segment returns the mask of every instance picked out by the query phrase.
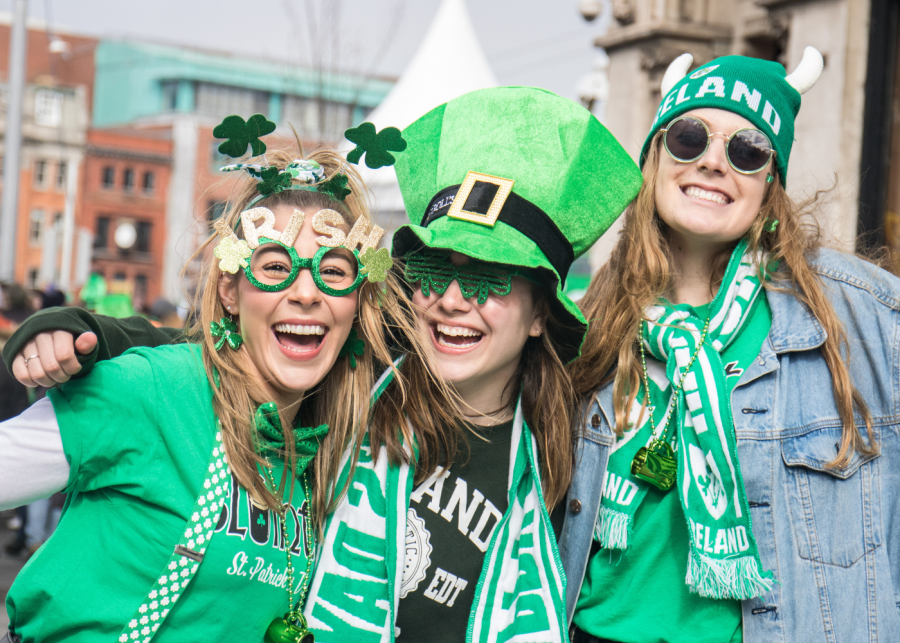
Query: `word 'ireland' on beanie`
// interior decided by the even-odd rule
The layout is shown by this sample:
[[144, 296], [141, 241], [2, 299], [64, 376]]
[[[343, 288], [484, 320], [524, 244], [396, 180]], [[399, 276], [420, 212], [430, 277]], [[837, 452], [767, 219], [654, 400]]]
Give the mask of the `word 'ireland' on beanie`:
[[677, 117], [691, 110], [702, 108], [715, 108], [733, 112], [745, 118], [769, 137], [776, 153], [775, 162], [781, 181], [785, 184], [790, 153], [794, 137], [794, 122], [800, 107], [801, 96], [816, 83], [824, 67], [822, 55], [814, 47], [806, 47], [802, 60], [793, 73], [787, 76], [783, 66], [778, 63], [744, 56], [730, 56], [718, 58], [687, 74], [693, 59], [690, 54], [682, 54], [671, 63], [664, 76], [661, 86], [662, 100], [655, 119], [641, 152], [641, 167], [646, 158], [653, 136]]

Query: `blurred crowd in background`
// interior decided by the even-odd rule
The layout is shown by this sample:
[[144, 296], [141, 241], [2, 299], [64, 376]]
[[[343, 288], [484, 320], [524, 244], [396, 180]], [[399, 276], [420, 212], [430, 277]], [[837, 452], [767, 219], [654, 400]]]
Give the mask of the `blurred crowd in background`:
[[[0, 282], [0, 351], [19, 325], [26, 319], [40, 310], [53, 307], [73, 305], [114, 317], [144, 316], [156, 325], [178, 327], [184, 323], [178, 307], [164, 298], [160, 298], [147, 305], [133, 299], [129, 293], [110, 289], [102, 276], [93, 274], [79, 292], [67, 294], [52, 286], [42, 290], [27, 288], [17, 282]], [[3, 546], [6, 555], [27, 559], [50, 537], [57, 524], [64, 500], [64, 494], [58, 493], [48, 499], [42, 499], [11, 512], [4, 512], [5, 525], [13, 534]], [[46, 388], [27, 388], [16, 380], [4, 366], [0, 366], [0, 422], [20, 414], [29, 406], [46, 394]]]

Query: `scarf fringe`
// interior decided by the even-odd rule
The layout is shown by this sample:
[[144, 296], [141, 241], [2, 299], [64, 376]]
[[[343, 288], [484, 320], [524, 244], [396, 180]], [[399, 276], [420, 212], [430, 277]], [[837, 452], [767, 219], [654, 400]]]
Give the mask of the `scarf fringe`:
[[628, 541], [630, 522], [630, 517], [628, 514], [611, 509], [605, 506], [601, 506], [600, 513], [594, 531], [595, 538], [604, 548], [625, 550], [628, 546]]
[[773, 584], [771, 573], [767, 576], [760, 573], [760, 568], [754, 556], [745, 556], [729, 559], [716, 559], [700, 554], [689, 554], [689, 560], [686, 581], [692, 591], [703, 597], [717, 599], [736, 599], [743, 600], [761, 596], [772, 590]]

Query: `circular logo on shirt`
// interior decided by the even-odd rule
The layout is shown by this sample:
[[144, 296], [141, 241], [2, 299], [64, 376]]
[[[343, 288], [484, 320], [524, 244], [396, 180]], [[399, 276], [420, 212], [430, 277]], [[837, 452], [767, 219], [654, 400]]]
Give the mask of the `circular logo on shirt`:
[[430, 557], [433, 549], [430, 543], [430, 533], [425, 526], [424, 520], [418, 516], [415, 510], [410, 506], [408, 513], [405, 552], [405, 565], [403, 573], [400, 594], [401, 599], [406, 597], [408, 593], [415, 591], [422, 580], [424, 580], [431, 562]]

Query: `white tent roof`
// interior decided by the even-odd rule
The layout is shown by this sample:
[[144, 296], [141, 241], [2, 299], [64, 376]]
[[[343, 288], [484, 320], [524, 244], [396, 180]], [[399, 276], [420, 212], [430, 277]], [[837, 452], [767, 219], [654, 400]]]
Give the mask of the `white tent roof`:
[[[391, 91], [366, 120], [372, 122], [378, 131], [392, 125], [402, 130], [430, 110], [463, 94], [479, 89], [496, 86], [497, 82], [478, 41], [464, 0], [442, 0], [440, 7], [419, 48]], [[403, 211], [404, 207], [395, 175], [386, 169], [370, 170], [362, 162], [359, 168], [366, 183], [375, 195], [375, 212]], [[398, 225], [404, 222], [390, 222]]]

